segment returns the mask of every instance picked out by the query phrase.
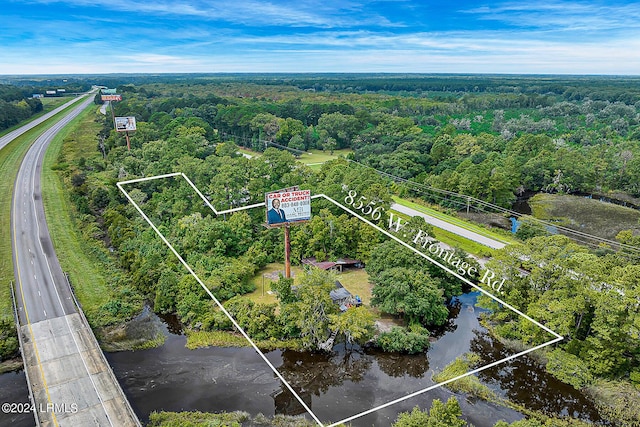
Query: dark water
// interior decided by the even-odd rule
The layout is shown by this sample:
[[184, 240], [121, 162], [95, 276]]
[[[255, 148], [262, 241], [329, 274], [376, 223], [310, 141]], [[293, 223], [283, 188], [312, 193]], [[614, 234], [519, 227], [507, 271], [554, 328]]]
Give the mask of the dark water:
[[534, 196], [532, 195], [526, 198], [518, 198], [513, 204], [511, 208], [511, 210], [512, 210], [521, 214], [527, 215], [531, 215], [532, 214], [532, 210], [530, 206], [528, 201], [530, 197]]
[[[426, 355], [412, 356], [390, 354], [354, 347], [337, 346], [331, 354], [287, 351], [273, 351], [266, 354], [268, 358], [320, 420], [326, 423], [336, 422], [433, 386], [432, 375], [462, 354], [471, 350], [479, 352], [487, 363], [504, 358], [512, 353], [488, 337], [478, 322], [479, 309], [474, 306], [476, 295], [468, 294], [462, 296], [454, 311], [457, 315], [434, 343]], [[211, 412], [241, 410], [251, 413], [300, 415], [306, 413], [305, 409], [252, 348], [210, 348], [191, 351], [184, 348], [185, 336], [171, 335], [163, 347], [142, 351], [113, 353], [106, 355], [139, 417], [145, 422], [152, 411], [198, 410]], [[532, 408], [550, 413], [569, 414], [586, 420], [599, 421], [597, 413], [580, 393], [552, 378], [532, 360], [524, 357], [479, 374], [480, 378], [499, 394]], [[410, 411], [415, 405], [428, 409], [433, 399], [447, 400], [453, 393], [443, 388], [437, 388], [351, 421], [354, 426], [389, 426], [401, 411]], [[523, 418], [518, 412], [463, 396], [458, 396], [466, 420], [478, 427], [491, 426], [499, 420], [513, 421]]]
[[[0, 405], [4, 403], [30, 403], [24, 371], [5, 373], [0, 375]], [[0, 426], [25, 427], [33, 427], [35, 422], [33, 413], [21, 414], [8, 414], [0, 410]]]
[[[287, 351], [271, 351], [265, 356], [282, 374], [300, 397], [324, 423], [336, 422], [433, 386], [432, 376], [462, 354], [472, 351], [482, 355], [484, 365], [514, 354], [488, 336], [478, 322], [478, 315], [482, 310], [474, 306], [476, 294], [462, 295], [452, 310], [454, 316], [446, 327], [439, 331], [427, 354], [411, 356], [387, 353], [339, 344], [331, 354]], [[138, 416], [145, 423], [152, 411], [175, 411], [196, 410], [212, 412], [242, 410], [248, 413], [306, 415], [305, 409], [252, 348], [213, 348], [190, 350], [185, 348], [186, 339], [176, 327], [172, 329], [163, 347], [142, 351], [110, 353], [106, 355]], [[525, 406], [551, 414], [569, 415], [596, 422], [600, 420], [594, 408], [581, 393], [551, 377], [532, 359], [522, 356], [512, 361], [478, 373], [479, 378], [499, 395]], [[455, 393], [441, 387], [420, 394], [351, 421], [353, 426], [389, 426], [400, 411], [410, 411], [415, 405], [428, 409], [435, 398], [445, 401]], [[512, 410], [457, 394], [465, 419], [477, 427], [493, 426], [498, 420], [514, 421], [524, 417]], [[0, 374], [0, 401], [28, 402], [27, 389], [23, 373]], [[32, 416], [9, 417], [0, 413], [0, 426], [32, 426]]]
[[[211, 412], [241, 410], [251, 413], [300, 415], [307, 414], [303, 406], [252, 348], [212, 348], [190, 351], [185, 348], [185, 336], [171, 335], [163, 347], [142, 351], [113, 353], [106, 355], [138, 415], [146, 422], [151, 411], [201, 410]], [[462, 296], [455, 312], [459, 313], [425, 355], [410, 356], [387, 353], [337, 345], [331, 354], [288, 351], [273, 351], [266, 354], [268, 358], [320, 420], [326, 423], [335, 422], [387, 403], [434, 385], [430, 375], [448, 364], [461, 354], [468, 351], [478, 328], [477, 313], [471, 304], [476, 296]], [[441, 387], [352, 421], [353, 426], [390, 425], [401, 411], [408, 411], [417, 405], [428, 408], [433, 399], [447, 400], [453, 393]], [[461, 406], [468, 420], [478, 427], [493, 425], [499, 419], [514, 421], [523, 417], [517, 412], [482, 402], [471, 403], [460, 397]]]
[[[537, 362], [527, 355], [523, 355], [505, 364], [494, 367], [478, 373], [480, 380], [494, 390], [499, 395], [513, 402], [524, 405], [530, 409], [541, 411], [548, 415], [569, 416], [576, 418], [598, 422], [602, 421], [593, 405], [579, 392], [569, 385], [563, 383], [547, 373], [538, 366]], [[482, 333], [472, 340], [471, 349], [476, 353], [482, 355], [483, 363], [487, 364], [507, 357], [511, 352], [505, 349], [503, 345], [493, 339], [485, 333]]]

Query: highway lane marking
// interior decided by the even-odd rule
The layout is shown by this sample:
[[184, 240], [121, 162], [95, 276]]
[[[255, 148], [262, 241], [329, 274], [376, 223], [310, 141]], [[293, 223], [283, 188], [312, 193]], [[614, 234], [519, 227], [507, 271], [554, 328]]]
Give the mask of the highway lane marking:
[[[45, 253], [41, 239], [38, 239], [40, 250], [45, 260], [51, 281], [63, 313], [67, 327], [73, 340], [78, 353], [80, 356], [86, 372], [100, 402], [106, 417], [112, 427], [113, 425], [103, 399], [90, 372], [85, 359], [72, 329], [54, 279], [48, 257]], [[33, 210], [38, 235], [40, 235], [40, 222], [38, 219], [38, 213], [35, 198], [31, 196], [31, 203]], [[38, 159], [43, 156], [49, 143], [45, 144], [40, 144], [35, 155], [37, 164], [40, 168], [42, 164]], [[51, 128], [53, 135], [66, 126], [72, 120], [63, 120], [70, 116], [67, 116]], [[36, 182], [40, 182], [36, 178], [36, 174], [38, 167], [30, 170], [32, 178], [30, 191], [34, 196]], [[92, 102], [88, 98], [86, 105], [78, 107], [75, 111], [79, 111], [74, 118]], [[52, 130], [56, 128], [55, 132]]]
[[[28, 328], [33, 342], [33, 346], [38, 366], [42, 379], [44, 388], [47, 398], [48, 404], [53, 405], [41, 361], [36, 341], [33, 332], [32, 324], [28, 312], [20, 270], [19, 255], [17, 249], [14, 253], [16, 265], [16, 271], [23, 307]], [[17, 248], [17, 221], [13, 221], [13, 232], [14, 248]], [[55, 426], [59, 427], [59, 425], [55, 412], [51, 411], [51, 415]], [[17, 212], [17, 197], [13, 196], [13, 213]], [[34, 414], [37, 422], [38, 414]], [[31, 249], [29, 247], [27, 252], [31, 253]], [[32, 170], [28, 169], [28, 174]], [[25, 184], [25, 188], [29, 187]], [[26, 193], [23, 197], [27, 197]], [[67, 320], [67, 326], [68, 324], [68, 318]], [[14, 194], [15, 196], [15, 189]]]
[[[15, 254], [17, 279], [18, 281], [27, 325], [33, 342], [33, 346], [39, 370], [43, 381], [43, 384], [49, 405], [53, 405], [44, 373], [38, 349], [34, 335], [29, 315], [23, 288], [21, 277], [18, 251], [17, 250], [13, 253]], [[17, 235], [16, 224], [14, 220], [13, 229], [14, 233], [14, 248], [17, 248]], [[54, 425], [57, 427], [59, 426], [55, 412], [51, 412]], [[36, 418], [36, 422], [38, 422], [38, 414], [33, 414]], [[31, 251], [29, 247], [29, 254]], [[14, 202], [15, 204], [15, 197]]]

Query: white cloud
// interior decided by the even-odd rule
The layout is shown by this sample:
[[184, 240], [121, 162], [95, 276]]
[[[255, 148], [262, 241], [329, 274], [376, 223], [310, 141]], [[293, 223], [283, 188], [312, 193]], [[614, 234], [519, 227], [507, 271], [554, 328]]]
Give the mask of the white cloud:
[[170, 17], [196, 17], [203, 20], [214, 21], [223, 21], [240, 25], [251, 26], [265, 25], [270, 26], [299, 27], [305, 26], [323, 28], [350, 27], [366, 25], [389, 26], [398, 26], [386, 18], [371, 11], [364, 4], [345, 1], [339, 2], [312, 0], [294, 2], [286, 1], [234, 0], [211, 0], [185, 1], [157, 0], [153, 1], [139, 0], [32, 0], [42, 4], [64, 4], [68, 6], [95, 7], [113, 11], [144, 15]]
[[135, 67], [140, 65], [145, 66], [197, 66], [201, 64], [200, 60], [190, 57], [184, 57], [169, 55], [149, 53], [139, 53], [141, 54], [123, 55], [116, 56], [120, 63]]
[[640, 4], [632, 3], [623, 5], [552, 1], [543, 0], [538, 2], [516, 3], [511, 2], [499, 4], [495, 6], [484, 6], [462, 11], [466, 13], [477, 15], [479, 19], [499, 21], [516, 27], [537, 28], [558, 31], [571, 31], [594, 32], [618, 30], [636, 30], [640, 28]]
[[[261, 18], [252, 27], [218, 25], [207, 20], [150, 18], [149, 26], [140, 19], [133, 25], [108, 21], [119, 15], [110, 12], [98, 15], [108, 20], [66, 22], [62, 18], [35, 21], [20, 17], [6, 21], [7, 34], [0, 34], [0, 73], [33, 72], [46, 73], [55, 71], [74, 72], [76, 66], [85, 72], [167, 72], [266, 71], [407, 72], [627, 74], [638, 74], [640, 69], [640, 31], [615, 31], [599, 37], [580, 37], [582, 32], [568, 33], [572, 20], [562, 28], [563, 36], [548, 28], [515, 28], [486, 31], [452, 31], [430, 32], [421, 27], [412, 32], [408, 28], [356, 30], [348, 26], [337, 30], [321, 26], [329, 15], [333, 0], [306, 0], [300, 11], [273, 1], [258, 4], [253, 0], [223, 1], [201, 0], [180, 11], [188, 14], [231, 8], [221, 12], [229, 15], [255, 7], [238, 19], [248, 20], [260, 14]], [[599, 23], [601, 7], [568, 2], [565, 10], [555, 1], [534, 4], [509, 3], [466, 11], [484, 19], [511, 19], [513, 12], [523, 16], [522, 25], [537, 14], [546, 13], [551, 21], [578, 14]], [[288, 18], [315, 23], [314, 29], [294, 28], [261, 31], [261, 22], [276, 19]], [[72, 0], [74, 4], [108, 4], [134, 9], [141, 0]], [[169, 14], [182, 4], [160, 0], [145, 3], [146, 7]], [[618, 27], [638, 24], [628, 22], [640, 6], [631, 5], [625, 9], [616, 9], [617, 13], [627, 12], [628, 17], [613, 17]], [[368, 0], [341, 2], [341, 10], [351, 10], [365, 5]]]

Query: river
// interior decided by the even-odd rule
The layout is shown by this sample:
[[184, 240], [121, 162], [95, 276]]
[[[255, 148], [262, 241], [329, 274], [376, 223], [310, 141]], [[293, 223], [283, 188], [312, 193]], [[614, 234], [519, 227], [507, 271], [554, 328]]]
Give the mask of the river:
[[[470, 350], [478, 352], [486, 363], [503, 358], [512, 353], [491, 339], [479, 324], [478, 315], [482, 310], [475, 306], [476, 293], [461, 296], [448, 326], [444, 328], [426, 355], [411, 356], [385, 353], [357, 347], [336, 346], [331, 354], [288, 351], [270, 351], [267, 357], [313, 411], [324, 423], [335, 422], [433, 385], [432, 373], [440, 370], [460, 355]], [[241, 410], [254, 414], [304, 414], [305, 410], [252, 348], [210, 348], [191, 350], [185, 348], [186, 338], [173, 330], [162, 347], [141, 351], [108, 353], [107, 357], [139, 417], [145, 423], [152, 411], [174, 411], [195, 410], [212, 412]], [[586, 420], [599, 421], [597, 414], [589, 402], [578, 392], [554, 379], [533, 361], [525, 356], [478, 374], [482, 381], [499, 394], [531, 408], [557, 414], [572, 415]], [[438, 388], [351, 421], [353, 426], [389, 426], [401, 411], [410, 411], [415, 405], [428, 409], [433, 399], [447, 400], [453, 393], [444, 388]], [[513, 421], [523, 418], [518, 412], [457, 394], [465, 419], [477, 427], [489, 427], [499, 420]], [[5, 395], [4, 399], [19, 399], [26, 402], [26, 387], [22, 373], [22, 384], [13, 385], [14, 390], [24, 389], [14, 397]], [[8, 377], [19, 380], [21, 374], [0, 374], [0, 383], [4, 388]], [[5, 420], [0, 425], [24, 426]]]

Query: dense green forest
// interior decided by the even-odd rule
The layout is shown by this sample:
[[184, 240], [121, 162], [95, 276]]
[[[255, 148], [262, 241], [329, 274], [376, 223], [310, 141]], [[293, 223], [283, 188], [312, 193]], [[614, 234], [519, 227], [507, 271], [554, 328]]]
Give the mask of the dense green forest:
[[69, 94], [85, 92], [91, 88], [91, 84], [85, 80], [80, 80], [61, 78], [27, 79], [21, 78], [0, 78], [0, 132], [15, 125], [39, 112], [43, 111], [43, 105], [40, 99], [33, 98], [34, 94], [44, 95], [48, 91], [58, 91], [59, 88], [65, 92], [58, 92], [54, 95], [47, 96], [61, 96]]
[[29, 88], [20, 88], [8, 85], [0, 85], [0, 131], [4, 130], [25, 120], [34, 114], [43, 110], [42, 102], [38, 99], [32, 99], [33, 91]]
[[150, 123], [144, 130], [157, 133], [175, 114], [203, 119], [207, 137], [211, 139], [214, 128], [221, 136], [231, 137], [239, 144], [261, 152], [269, 142], [299, 150], [318, 148], [329, 150], [351, 148], [354, 159], [400, 177], [480, 198], [504, 206], [510, 206], [517, 196], [529, 191], [570, 192], [622, 192], [640, 197], [640, 154], [637, 141], [640, 136], [640, 85], [637, 79], [598, 78], [573, 80], [486, 78], [370, 78], [341, 80], [336, 77], [329, 80], [275, 79], [268, 85], [255, 82], [188, 83], [172, 85], [121, 86], [126, 99], [117, 106], [116, 112], [136, 115], [138, 119]]
[[[388, 209], [392, 195], [411, 194], [410, 188], [370, 171], [369, 166], [403, 179], [473, 196], [508, 208], [524, 192], [616, 194], [631, 200], [640, 196], [640, 79], [595, 77], [425, 76], [330, 75], [322, 76], [202, 76], [131, 80], [117, 87], [124, 100], [115, 105], [116, 116], [136, 116], [138, 124], [128, 152], [123, 134], [115, 132], [109, 115], [103, 119], [94, 154], [55, 166], [69, 185], [74, 214], [84, 236], [100, 243], [123, 274], [114, 277], [108, 301], [88, 314], [93, 326], [103, 327], [127, 320], [137, 314], [146, 300], [157, 313], [175, 313], [189, 330], [231, 332], [233, 327], [116, 188], [116, 181], [183, 171], [219, 210], [263, 201], [265, 192], [295, 185], [342, 200], [349, 188]], [[622, 253], [606, 247], [592, 250], [561, 236], [538, 236], [536, 231], [520, 234], [524, 241], [496, 252], [489, 265], [509, 280], [504, 300], [563, 335], [566, 340], [542, 357], [550, 372], [576, 388], [589, 389], [608, 418], [624, 425], [638, 420], [638, 414], [621, 410], [626, 402], [638, 400], [640, 377], [640, 266]], [[371, 342], [375, 334], [369, 310], [351, 310], [341, 317], [326, 296], [336, 278], [314, 271], [301, 278], [297, 292], [291, 292], [291, 283], [283, 278], [276, 286], [278, 304], [255, 303], [242, 296], [256, 289], [250, 280], [265, 264], [283, 260], [282, 230], [263, 228], [264, 212], [258, 208], [216, 218], [182, 179], [172, 178], [133, 184], [126, 189], [238, 321], [256, 340], [287, 343], [296, 348], [317, 349], [333, 329], [348, 343]], [[371, 301], [376, 310], [402, 318], [404, 327], [377, 335], [373, 344], [389, 351], [420, 352], [428, 348], [430, 332], [447, 322], [448, 301], [465, 290], [457, 280], [320, 198], [313, 202], [313, 220], [292, 230], [293, 262], [312, 255], [322, 260], [353, 256], [363, 260], [374, 288]], [[533, 346], [550, 338], [488, 298], [482, 303], [493, 310], [485, 321], [495, 335], [507, 341]], [[312, 168], [297, 162], [294, 154], [312, 149], [343, 153], [347, 156]], [[631, 232], [620, 235], [625, 243], [637, 245], [640, 239]], [[408, 227], [429, 230], [429, 225], [414, 218]], [[259, 155], [249, 159], [238, 152], [241, 145]], [[607, 392], [612, 384], [626, 395]], [[384, 228], [389, 217], [384, 216], [377, 222]]]

